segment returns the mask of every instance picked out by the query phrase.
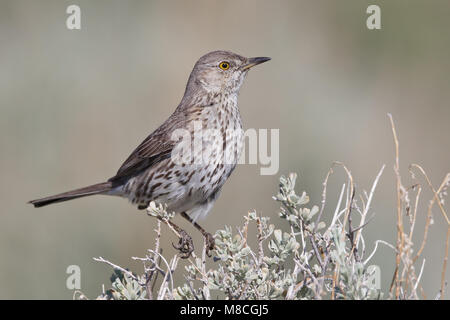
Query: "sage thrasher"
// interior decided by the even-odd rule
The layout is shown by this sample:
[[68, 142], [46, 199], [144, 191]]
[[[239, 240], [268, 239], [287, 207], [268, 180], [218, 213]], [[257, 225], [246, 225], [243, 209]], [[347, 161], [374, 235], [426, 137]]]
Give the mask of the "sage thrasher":
[[[196, 63], [190, 75], [182, 100], [172, 115], [137, 147], [121, 166], [116, 175], [104, 182], [37, 200], [29, 201], [36, 207], [97, 194], [119, 196], [127, 198], [140, 209], [146, 209], [151, 201], [161, 204], [166, 204], [168, 212], [177, 212], [192, 223], [202, 233], [206, 240], [208, 251], [214, 249], [214, 238], [196, 223], [197, 218], [206, 216], [217, 198], [223, 185], [234, 169], [241, 154], [244, 136], [237, 100], [240, 88], [250, 68], [271, 59], [266, 57], [247, 58], [227, 51], [213, 51], [201, 57]], [[183, 257], [188, 257], [194, 249], [191, 237], [183, 230], [171, 222], [168, 222], [180, 233], [180, 240], [176, 248], [181, 252]]]

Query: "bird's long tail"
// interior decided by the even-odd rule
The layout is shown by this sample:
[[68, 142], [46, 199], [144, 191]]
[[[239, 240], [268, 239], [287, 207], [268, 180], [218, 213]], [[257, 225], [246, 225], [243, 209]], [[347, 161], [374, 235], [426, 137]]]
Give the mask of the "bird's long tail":
[[33, 200], [28, 202], [34, 205], [34, 207], [40, 207], [59, 202], [61, 202], [83, 197], [88, 196], [99, 194], [104, 194], [112, 189], [112, 182], [103, 182], [78, 189], [55, 195], [40, 199]]

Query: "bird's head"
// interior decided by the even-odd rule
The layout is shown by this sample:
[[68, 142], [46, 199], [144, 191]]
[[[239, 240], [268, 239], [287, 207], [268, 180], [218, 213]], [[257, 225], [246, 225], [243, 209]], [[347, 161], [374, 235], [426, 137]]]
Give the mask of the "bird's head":
[[254, 66], [270, 60], [268, 57], [261, 57], [247, 58], [228, 51], [213, 51], [202, 56], [196, 63], [192, 71], [188, 82], [187, 89], [201, 89], [205, 90], [209, 93], [220, 93], [237, 94], [250, 68]]

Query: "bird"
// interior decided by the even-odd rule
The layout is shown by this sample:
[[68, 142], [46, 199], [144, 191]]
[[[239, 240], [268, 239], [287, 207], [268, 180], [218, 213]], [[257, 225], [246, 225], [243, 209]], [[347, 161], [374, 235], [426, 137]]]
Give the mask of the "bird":
[[[201, 56], [195, 64], [189, 76], [183, 97], [173, 113], [136, 148], [123, 163], [115, 175], [104, 182], [39, 199], [28, 201], [36, 207], [42, 207], [47, 205], [93, 195], [112, 195], [126, 198], [140, 210], [146, 209], [151, 202], [166, 205], [167, 211], [178, 213], [196, 227], [205, 238], [208, 256], [215, 245], [213, 236], [202, 228], [196, 221], [200, 218], [204, 218], [212, 208], [219, 195], [224, 184], [234, 170], [241, 154], [244, 142], [244, 132], [238, 104], [239, 91], [250, 69], [272, 59], [268, 57], [258, 57], [248, 58], [229, 51], [217, 50]], [[182, 229], [172, 222], [170, 222], [180, 236], [179, 243], [173, 246], [180, 251], [181, 257], [186, 258], [190, 256], [194, 249], [192, 238]]]

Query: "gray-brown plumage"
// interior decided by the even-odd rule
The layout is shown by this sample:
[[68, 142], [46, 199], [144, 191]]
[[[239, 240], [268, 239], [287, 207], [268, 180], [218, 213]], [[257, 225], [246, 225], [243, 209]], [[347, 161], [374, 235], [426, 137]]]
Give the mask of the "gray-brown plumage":
[[[250, 67], [271, 60], [264, 57], [248, 58], [226, 51], [215, 51], [202, 56], [195, 65], [190, 75], [183, 98], [173, 114], [157, 129], [152, 133], [134, 150], [115, 175], [106, 182], [97, 184], [41, 199], [29, 201], [36, 207], [97, 194], [121, 196], [127, 198], [140, 209], [146, 208], [151, 201], [167, 204], [169, 211], [179, 212], [199, 229], [207, 239], [212, 250], [214, 243], [212, 236], [204, 231], [196, 222], [198, 218], [204, 216], [209, 212], [218, 196], [223, 185], [234, 169], [241, 153], [243, 144], [243, 130], [237, 102], [239, 90]], [[179, 228], [182, 238], [178, 247], [187, 257], [193, 249], [192, 241], [186, 233]]]

